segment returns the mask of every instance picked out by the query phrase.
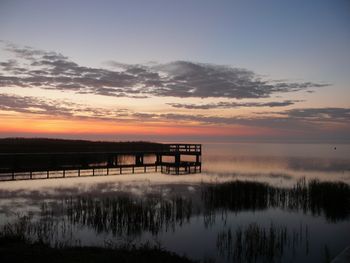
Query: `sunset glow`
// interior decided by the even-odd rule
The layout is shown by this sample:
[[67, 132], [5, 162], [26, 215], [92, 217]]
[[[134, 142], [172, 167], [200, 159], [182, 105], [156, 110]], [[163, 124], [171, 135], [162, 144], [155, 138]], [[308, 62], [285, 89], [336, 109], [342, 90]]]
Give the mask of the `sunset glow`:
[[[50, 136], [113, 140], [119, 138], [134, 140], [175, 140], [184, 135], [188, 140], [225, 141], [297, 141], [304, 142], [317, 141], [348, 142], [350, 138], [350, 106], [349, 75], [342, 69], [349, 68], [348, 48], [350, 41], [348, 32], [349, 18], [341, 4], [327, 7], [306, 4], [297, 14], [287, 12], [294, 4], [264, 5], [257, 2], [249, 12], [253, 18], [249, 22], [241, 11], [249, 7], [244, 4], [232, 3], [191, 5], [187, 8], [178, 6], [172, 7], [182, 16], [181, 20], [163, 3], [154, 4], [162, 10], [158, 18], [149, 10], [140, 6], [112, 2], [100, 8], [96, 2], [86, 5], [50, 3], [44, 1], [39, 5], [4, 1], [0, 9], [0, 16], [4, 22], [0, 24], [1, 39], [0, 46], [0, 136], [46, 137]], [[63, 19], [51, 11], [56, 9], [79, 14], [79, 18], [68, 16]], [[95, 19], [85, 16], [82, 9], [99, 11], [94, 13]], [[42, 10], [35, 20], [30, 19], [37, 10]], [[104, 34], [106, 24], [110, 25], [111, 33]], [[212, 11], [222, 19], [211, 20]], [[278, 24], [282, 13], [284, 25]], [[250, 33], [246, 34], [244, 27], [250, 28]], [[125, 16], [140, 11], [138, 15]], [[258, 49], [253, 43], [260, 43]], [[91, 32], [86, 32], [86, 28], [91, 28]], [[121, 36], [127, 36], [127, 41]]]
[[312, 262], [349, 262], [350, 255], [350, 0], [90, 0], [0, 0], [0, 263], [24, 262], [105, 263], [125, 262], [230, 263], [274, 262], [289, 263]]

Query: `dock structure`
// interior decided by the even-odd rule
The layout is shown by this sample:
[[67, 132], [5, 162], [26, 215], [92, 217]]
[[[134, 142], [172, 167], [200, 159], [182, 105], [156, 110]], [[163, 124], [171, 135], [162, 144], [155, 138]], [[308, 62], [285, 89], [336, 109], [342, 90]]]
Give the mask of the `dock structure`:
[[17, 180], [40, 179], [59, 178], [89, 176], [110, 175], [129, 173], [162, 172], [161, 173], [178, 175], [182, 174], [201, 173], [201, 144], [165, 144], [163, 149], [150, 151], [130, 151], [108, 152], [67, 152], [45, 153], [0, 153], [0, 181]]

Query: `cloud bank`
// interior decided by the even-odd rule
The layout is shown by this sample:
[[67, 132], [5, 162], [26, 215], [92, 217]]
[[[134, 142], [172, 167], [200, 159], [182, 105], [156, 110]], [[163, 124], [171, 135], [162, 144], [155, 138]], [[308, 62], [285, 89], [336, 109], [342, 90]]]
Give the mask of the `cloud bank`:
[[[337, 107], [317, 108], [296, 108], [282, 111], [281, 107], [295, 106], [301, 100], [286, 100], [267, 102], [255, 101], [251, 102], [239, 101], [232, 101], [238, 99], [258, 99], [273, 97], [282, 93], [302, 91], [310, 92], [316, 89], [331, 85], [326, 83], [308, 82], [294, 82], [271, 80], [264, 80], [256, 73], [250, 70], [221, 65], [199, 63], [184, 61], [179, 61], [163, 64], [124, 64], [112, 61], [108, 63], [108, 68], [85, 67], [78, 64], [61, 54], [54, 52], [48, 52], [27, 47], [19, 47], [10, 43], [3, 43], [6, 51], [10, 53], [13, 58], [6, 61], [0, 61], [0, 87], [32, 88], [49, 89], [74, 92], [80, 94], [89, 94], [116, 97], [144, 98], [155, 97], [170, 97], [171, 101], [177, 101], [167, 104], [174, 108], [172, 112], [161, 111], [157, 112], [147, 112], [147, 107], [142, 113], [120, 108], [111, 109], [73, 103], [69, 101], [17, 95], [0, 92], [0, 111], [47, 116], [55, 116], [64, 118], [87, 119], [144, 123], [153, 123], [171, 125], [186, 125], [192, 127], [199, 125], [218, 127], [239, 125], [252, 129], [259, 127], [278, 130], [283, 132], [296, 131], [302, 135], [308, 134], [309, 138], [317, 136], [339, 137], [349, 139], [350, 129], [350, 109]], [[274, 108], [267, 113], [262, 111], [250, 116], [230, 116], [229, 110], [242, 107], [265, 107]], [[181, 102], [180, 98], [212, 98], [226, 101], [197, 104]], [[210, 109], [226, 109], [225, 115], [210, 115]], [[195, 110], [209, 110], [202, 114]], [[175, 109], [187, 109], [189, 112], [179, 111]]]
[[258, 102], [245, 102], [241, 103], [235, 102], [221, 102], [217, 103], [199, 104], [193, 104], [173, 103], [168, 103], [168, 105], [170, 105], [175, 108], [196, 109], [225, 109], [247, 107], [283, 107], [292, 105], [296, 103], [297, 102], [301, 102], [298, 100], [284, 100], [286, 101], [276, 102], [266, 102], [262, 103]]
[[254, 126], [276, 128], [299, 129], [304, 128], [316, 130], [320, 128], [320, 123], [325, 124], [341, 124], [349, 127], [350, 115], [350, 108], [313, 108], [297, 109], [275, 112], [273, 116], [264, 116], [248, 117], [244, 116], [238, 117], [237, 116], [231, 117], [214, 116], [198, 114], [161, 113], [134, 112], [127, 109], [117, 109], [113, 110], [102, 108], [92, 107], [60, 100], [52, 100], [41, 98], [0, 93], [0, 110], [22, 113], [38, 114], [46, 116], [71, 117], [73, 118], [118, 121], [122, 120], [135, 121], [142, 123], [157, 121], [166, 123], [175, 121], [184, 124], [191, 122], [210, 125], [237, 125]]
[[308, 91], [330, 85], [326, 83], [306, 82], [287, 82], [272, 80], [264, 80], [255, 72], [245, 69], [222, 65], [208, 64], [183, 61], [177, 61], [165, 64], [124, 64], [116, 62], [109, 62], [111, 69], [87, 67], [79, 65], [62, 54], [34, 49], [30, 47], [19, 47], [10, 43], [3, 43], [6, 51], [11, 53], [14, 58], [0, 63], [1, 72], [0, 79], [0, 87], [38, 87], [44, 89], [52, 89], [109, 96], [140, 98], [146, 98], [150, 96], [186, 98], [223, 98], [236, 99], [253, 98], [257, 99], [270, 97], [272, 94], [301, 91]]
[[37, 114], [46, 116], [69, 117], [83, 118], [104, 119], [111, 120], [121, 118], [130, 115], [126, 109], [119, 109], [111, 110], [103, 108], [92, 107], [75, 103], [70, 102], [63, 100], [55, 100], [43, 98], [34, 97], [30, 96], [20, 96], [13, 94], [0, 94], [0, 111], [9, 111], [13, 112], [22, 113]]

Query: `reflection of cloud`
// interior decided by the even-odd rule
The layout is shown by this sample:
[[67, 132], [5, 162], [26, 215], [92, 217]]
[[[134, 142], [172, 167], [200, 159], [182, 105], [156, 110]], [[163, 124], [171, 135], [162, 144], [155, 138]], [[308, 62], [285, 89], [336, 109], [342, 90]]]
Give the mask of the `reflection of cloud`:
[[196, 109], [218, 109], [218, 108], [222, 109], [229, 108], [250, 107], [281, 107], [293, 105], [296, 102], [300, 102], [297, 100], [284, 100], [286, 101], [276, 102], [267, 102], [263, 103], [255, 102], [246, 102], [242, 103], [234, 102], [221, 102], [217, 103], [199, 104], [193, 104], [173, 103], [169, 103], [167, 104], [173, 107], [177, 108]]
[[12, 44], [7, 44], [5, 49], [15, 55], [16, 58], [0, 64], [4, 73], [0, 77], [0, 86], [33, 87], [38, 87], [46, 89], [67, 90], [84, 93], [89, 93], [110, 96], [125, 96], [139, 98], [152, 96], [191, 97], [205, 98], [212, 97], [239, 98], [266, 98], [275, 93], [301, 91], [319, 87], [328, 86], [330, 84], [306, 82], [297, 83], [278, 81], [264, 81], [254, 72], [244, 69], [227, 66], [179, 61], [172, 62], [167, 64], [143, 65], [136, 64], [128, 65], [115, 62], [108, 63], [118, 68], [114, 70], [81, 66], [56, 52], [48, 52], [27, 47], [20, 48]]
[[271, 167], [277, 168], [281, 170], [292, 171], [324, 172], [342, 172], [350, 171], [350, 159], [347, 159], [347, 155], [342, 158], [324, 158], [286, 157], [254, 156], [253, 154], [249, 156], [212, 156], [206, 159], [210, 162], [225, 162], [237, 168], [244, 167], [254, 167], [263, 169], [260, 173], [256, 174], [256, 176], [268, 175], [270, 177], [278, 177], [282, 176], [286, 179], [287, 177], [291, 177], [291, 175], [283, 174], [275, 174], [275, 172], [270, 171]]
[[245, 180], [248, 179], [254, 180], [261, 179], [271, 178], [272, 179], [282, 179], [288, 181], [295, 179], [292, 175], [286, 173], [274, 172], [263, 172], [263, 171], [258, 173], [250, 172], [219, 172], [211, 173], [209, 174], [214, 175], [218, 177], [236, 179], [240, 179], [244, 178]]
[[334, 172], [343, 172], [350, 171], [350, 164], [348, 159], [335, 159], [315, 158], [288, 158], [287, 161], [288, 168], [292, 170], [301, 171], [313, 171]]
[[141, 196], [149, 196], [160, 195], [164, 197], [166, 196], [170, 198], [176, 195], [180, 195], [185, 196], [194, 194], [195, 190], [200, 187], [200, 181], [193, 183], [158, 183], [152, 184], [148, 181], [131, 181], [127, 182], [96, 182], [93, 184], [76, 184], [71, 186], [47, 187], [41, 187], [38, 189], [34, 189], [18, 188], [9, 190], [9, 189], [0, 188], [0, 198], [3, 199], [9, 198], [14, 200], [17, 198], [22, 198], [34, 201], [49, 199], [60, 199], [75, 196], [87, 195], [99, 197], [124, 195]]

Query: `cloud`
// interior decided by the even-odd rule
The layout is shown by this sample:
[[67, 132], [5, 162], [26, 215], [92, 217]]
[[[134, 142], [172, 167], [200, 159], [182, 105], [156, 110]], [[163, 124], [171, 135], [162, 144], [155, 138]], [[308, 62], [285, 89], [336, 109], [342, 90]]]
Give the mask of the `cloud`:
[[28, 96], [21, 96], [10, 94], [0, 94], [0, 111], [10, 111], [14, 112], [66, 117], [79, 118], [88, 118], [113, 121], [126, 119], [141, 122], [150, 122], [155, 121], [167, 123], [175, 121], [185, 123], [194, 122], [209, 125], [241, 125], [259, 127], [300, 129], [304, 128], [311, 129], [309, 128], [318, 129], [320, 123], [337, 123], [347, 127], [350, 122], [350, 108], [317, 108], [295, 109], [285, 111], [277, 112], [269, 116], [257, 116], [253, 117], [237, 116], [228, 117], [197, 114], [163, 113], [133, 112], [126, 109], [112, 109], [92, 107], [80, 104], [68, 102], [64, 100], [56, 100], [40, 98]]
[[124, 117], [130, 114], [128, 112], [126, 109], [118, 109], [112, 110], [101, 108], [96, 108], [69, 102], [62, 100], [53, 100], [34, 97], [28, 96], [21, 96], [10, 94], [0, 94], [0, 111], [11, 111], [21, 113], [37, 114], [42, 115], [49, 116], [72, 117], [83, 118], [106, 119], [110, 120]]
[[298, 83], [282, 81], [266, 80], [261, 79], [258, 74], [250, 70], [221, 65], [197, 63], [185, 61], [177, 61], [165, 64], [124, 64], [116, 62], [109, 62], [110, 69], [87, 67], [79, 65], [63, 55], [55, 52], [48, 52], [27, 47], [19, 47], [8, 42], [5, 46], [5, 50], [12, 53], [15, 58], [1, 63], [0, 87], [39, 87], [43, 89], [52, 89], [109, 96], [140, 98], [146, 98], [150, 96], [166, 96], [182, 98], [194, 97], [199, 98], [233, 98], [237, 99], [250, 98], [267, 98], [274, 94], [279, 93], [302, 91], [309, 91], [314, 88], [330, 86], [326, 83], [302, 82]]
[[[161, 121], [167, 123], [179, 123], [186, 124], [190, 123], [193, 125], [208, 125], [216, 127], [220, 127], [236, 125], [248, 127], [254, 129], [258, 127], [278, 131], [283, 131], [286, 135], [291, 133], [302, 134], [311, 138], [319, 136], [323, 136], [332, 138], [341, 136], [349, 140], [350, 129], [349, 108], [334, 108], [331, 110], [328, 108], [319, 108], [317, 109], [299, 109], [282, 112], [277, 112], [273, 115], [257, 116], [253, 117], [241, 116], [215, 116], [196, 114], [181, 114], [175, 113], [153, 114], [133, 114], [133, 117], [138, 118], [143, 122], [152, 121]], [[303, 116], [300, 116], [299, 112], [304, 112]], [[330, 115], [323, 115], [325, 111]]]
[[233, 124], [250, 125], [267, 126], [265, 127], [287, 126], [287, 124], [293, 125], [297, 123], [299, 127], [302, 121], [307, 124], [322, 122], [326, 123], [333, 122], [350, 125], [350, 108], [307, 108], [303, 109], [294, 109], [281, 112], [275, 112], [274, 116], [250, 117], [226, 117], [216, 116], [198, 115], [176, 114], [172, 113], [166, 114], [161, 114], [162, 118], [177, 120], [184, 120], [195, 121], [212, 124]]
[[284, 100], [286, 101], [276, 102], [266, 102], [262, 103], [256, 102], [247, 102], [243, 103], [231, 102], [221, 102], [217, 103], [199, 104], [193, 104], [173, 103], [169, 103], [167, 104], [173, 107], [177, 108], [194, 109], [226, 109], [230, 108], [251, 107], [283, 107], [292, 105], [297, 102], [301, 102], [298, 100]]
[[57, 104], [53, 101], [45, 101], [39, 98], [27, 97], [18, 96], [16, 95], [0, 94], [0, 110], [5, 111], [13, 111], [21, 113], [37, 113], [41, 114], [60, 115], [67, 115], [71, 116], [71, 110], [65, 107], [59, 107], [54, 105]]
[[[275, 112], [274, 115], [258, 115], [253, 117], [245, 116], [215, 116], [196, 114], [164, 113], [135, 112], [125, 109], [115, 109], [97, 108], [69, 102], [62, 100], [53, 100], [26, 96], [22, 96], [0, 93], [0, 114], [6, 114], [6, 112], [16, 112], [26, 114], [34, 114], [45, 117], [52, 116], [63, 118], [85, 120], [100, 120], [114, 122], [118, 125], [121, 121], [132, 122], [137, 123], [141, 126], [148, 123], [156, 123], [168, 125], [185, 125], [194, 127], [209, 126], [219, 128], [241, 126], [251, 130], [263, 128], [276, 131], [272, 134], [283, 134], [283, 138], [292, 139], [298, 136], [306, 140], [311, 141], [315, 140], [330, 141], [338, 140], [349, 141], [350, 127], [350, 108], [330, 108], [296, 109], [280, 112]], [[199, 132], [198, 136], [202, 136]]]
[[338, 108], [331, 107], [327, 108], [315, 108], [297, 109], [293, 109], [285, 112], [284, 115], [285, 114], [292, 118], [308, 120], [309, 121], [333, 121], [340, 122], [344, 121], [350, 123], [350, 108]]
[[236, 68], [221, 65], [197, 63], [182, 61], [177, 61], [168, 64], [160, 65], [153, 67], [155, 69], [167, 74], [169, 76], [163, 88], [155, 91], [156, 95], [163, 96], [186, 97], [196, 97], [203, 98], [214, 97], [235, 98], [239, 99], [248, 98], [265, 98], [270, 96], [274, 93], [283, 92], [291, 92], [303, 90], [307, 90], [310, 88], [328, 86], [328, 84], [315, 83], [309, 82], [297, 83], [293, 83], [270, 81], [264, 81], [254, 72], [246, 69]]

